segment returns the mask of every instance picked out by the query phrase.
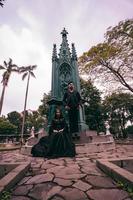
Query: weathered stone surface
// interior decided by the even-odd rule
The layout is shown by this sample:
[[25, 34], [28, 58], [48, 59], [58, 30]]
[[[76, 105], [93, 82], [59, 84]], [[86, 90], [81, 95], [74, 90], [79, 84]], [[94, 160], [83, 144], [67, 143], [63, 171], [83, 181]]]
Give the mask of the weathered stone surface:
[[67, 175], [76, 174], [80, 174], [81, 173], [78, 167], [73, 167], [73, 165], [69, 167], [65, 167], [61, 169], [59, 169], [61, 170], [55, 173], [57, 177], [58, 176], [59, 178], [60, 174], [62, 178], [62, 175]]
[[85, 174], [81, 173], [79, 169], [78, 168], [74, 168], [74, 169], [71, 167], [66, 167], [62, 169], [58, 172], [56, 174], [55, 172], [55, 177], [58, 178], [69, 179], [73, 180], [82, 178], [86, 176]]
[[[85, 157], [79, 157], [81, 158], [76, 158], [76, 161], [80, 161], [85, 162], [86, 161], [90, 163], [90, 162], [89, 158]], [[96, 155], [96, 154], [95, 153], [95, 155]]]
[[71, 186], [73, 184], [72, 180], [68, 180], [60, 178], [55, 178], [54, 181], [56, 183], [59, 185], [64, 186]]
[[[51, 190], [50, 188], [50, 192], [49, 190], [46, 196], [46, 200], [51, 199], [49, 198], [53, 198], [51, 197], [54, 196], [54, 195], [59, 193], [61, 191], [62, 187], [58, 186], [54, 186]], [[43, 198], [43, 200], [44, 200], [44, 199]]]
[[96, 176], [88, 175], [85, 179], [87, 182], [94, 186], [102, 188], [102, 187], [105, 188], [116, 188], [116, 187], [113, 183], [111, 178], [107, 177]]
[[56, 184], [52, 183], [43, 183], [41, 184], [34, 185], [36, 186], [30, 191], [31, 192], [27, 195], [35, 199], [40, 200], [46, 200], [47, 193], [52, 189], [52, 187], [56, 186]]
[[77, 154], [83, 154], [87, 153], [86, 147], [84, 146], [80, 147], [82, 146], [77, 146], [76, 149]]
[[65, 200], [88, 200], [88, 199], [85, 193], [80, 190], [79, 190], [75, 188], [67, 188], [63, 190], [59, 193]]
[[89, 175], [91, 175], [102, 176], [103, 174], [104, 173], [100, 173], [97, 169], [96, 170], [94, 166], [93, 168], [88, 166], [89, 167], [83, 167], [81, 168], [81, 172], [85, 173]]
[[13, 196], [9, 199], [12, 200], [32, 200], [28, 197], [22, 196], [17, 197], [19, 196]]
[[[46, 196], [48, 199], [48, 193], [51, 200], [77, 200], [78, 197], [81, 200], [87, 199], [100, 200], [131, 200], [132, 198], [124, 191], [114, 185], [113, 184], [113, 180], [109, 178], [106, 179], [107, 176], [103, 174], [96, 166], [96, 158], [111, 158], [112, 156], [115, 158], [122, 158], [122, 156], [127, 157], [133, 155], [132, 150], [132, 146], [127, 145], [121, 146], [117, 146], [116, 150], [103, 152], [99, 153], [93, 153], [89, 152], [85, 154], [81, 153], [74, 158], [69, 158], [49, 159], [30, 157], [24, 156], [19, 153], [19, 151], [5, 152], [0, 152], [0, 160], [8, 163], [12, 162], [17, 164], [19, 162], [25, 162], [30, 160], [32, 164], [32, 170], [25, 174], [26, 177], [22, 179], [14, 189], [15, 195], [13, 192], [12, 195], [13, 195], [10, 200], [29, 200], [33, 199], [38, 200], [46, 200]], [[92, 183], [92, 187], [86, 191], [82, 186], [81, 182], [85, 182], [85, 184], [91, 185]], [[44, 176], [46, 174], [52, 174], [49, 178]], [[30, 189], [27, 187], [31, 187], [32, 185], [34, 186]], [[81, 180], [82, 176], [85, 178]], [[37, 176], [36, 174], [41, 174]], [[88, 181], [86, 183], [86, 178]], [[29, 191], [27, 195], [28, 188]], [[85, 196], [88, 195], [88, 198]], [[25, 192], [22, 194], [21, 192]], [[79, 191], [81, 192], [79, 195]]]
[[41, 169], [47, 169], [45, 170], [55, 167], [55, 165], [48, 163], [44, 162], [41, 167]]
[[127, 196], [128, 198], [128, 193], [124, 191], [116, 189], [95, 189], [93, 190], [88, 190], [87, 193], [90, 198], [94, 200], [105, 200], [103, 199], [108, 200], [122, 200], [126, 198]]
[[19, 185], [21, 185], [27, 182], [31, 177], [32, 176], [26, 176], [28, 177], [24, 177], [18, 184]]
[[63, 158], [59, 158], [57, 159], [50, 159], [50, 163], [56, 165], [64, 165], [65, 163]]
[[49, 200], [63, 200], [65, 199], [57, 195], [54, 196], [54, 197]]
[[55, 166], [55, 167], [48, 169], [47, 170], [48, 173], [52, 173], [57, 174], [55, 173], [60, 173], [61, 170], [65, 168], [65, 166]]
[[70, 179], [73, 181], [73, 180], [77, 180], [82, 178], [86, 176], [86, 175], [82, 173], [80, 174], [72, 174], [66, 175], [65, 174], [63, 175], [64, 174], [61, 175], [56, 176], [59, 178]]
[[37, 175], [29, 179], [26, 183], [27, 184], [36, 184], [45, 182], [52, 181], [52, 180], [54, 176], [55, 175], [48, 173], [44, 174]]
[[95, 166], [95, 164], [91, 162], [89, 158], [86, 159], [88, 160], [79, 160], [75, 162], [77, 163], [82, 167], [83, 166], [87, 167], [91, 166]]
[[29, 190], [32, 189], [33, 185], [23, 185], [25, 186], [20, 186], [16, 188], [13, 192], [13, 195], [24, 195], [28, 194]]
[[34, 175], [45, 174], [46, 172], [46, 170], [42, 169], [43, 170], [37, 169], [36, 168], [32, 170], [32, 177]]
[[31, 163], [31, 168], [40, 168], [41, 164], [39, 163]]
[[91, 185], [84, 182], [80, 180], [78, 181], [74, 184], [73, 183], [73, 187], [77, 188], [83, 191], [86, 191], [90, 189], [91, 188], [93, 187]]

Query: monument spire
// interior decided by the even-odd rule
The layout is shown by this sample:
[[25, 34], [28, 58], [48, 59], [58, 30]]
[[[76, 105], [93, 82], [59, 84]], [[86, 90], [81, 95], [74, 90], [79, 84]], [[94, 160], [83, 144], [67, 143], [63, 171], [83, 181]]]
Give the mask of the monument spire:
[[76, 50], [73, 42], [72, 44], [72, 58], [73, 60], [77, 60], [77, 55]]
[[[62, 112], [64, 110], [64, 106], [62, 105], [62, 101], [64, 94], [67, 89], [68, 84], [71, 80], [73, 82], [77, 91], [80, 92], [80, 82], [78, 69], [77, 56], [74, 44], [72, 44], [72, 51], [70, 51], [70, 50], [67, 38], [68, 33], [65, 28], [64, 28], [61, 33], [62, 37], [62, 42], [60, 46], [59, 55], [57, 53], [56, 44], [53, 45], [52, 60], [52, 75], [51, 94], [51, 99], [49, 102], [50, 107], [49, 108], [49, 112], [48, 123], [50, 127], [54, 114], [55, 116], [55, 109], [57, 106], [61, 106], [62, 108]], [[83, 108], [80, 108], [79, 125], [81, 128], [82, 129], [84, 123], [84, 115]], [[64, 116], [66, 116], [66, 115], [64, 112]]]
[[56, 44], [53, 44], [53, 48], [52, 61], [55, 61], [57, 58], [57, 53]]
[[60, 62], [64, 62], [64, 61], [69, 63], [71, 59], [71, 55], [69, 46], [67, 38], [67, 35], [68, 33], [65, 28], [64, 28], [61, 33], [62, 35], [62, 41], [60, 50], [59, 54], [59, 58]]
[[67, 38], [67, 35], [68, 33], [65, 28], [64, 28], [61, 33], [62, 34], [62, 38]]

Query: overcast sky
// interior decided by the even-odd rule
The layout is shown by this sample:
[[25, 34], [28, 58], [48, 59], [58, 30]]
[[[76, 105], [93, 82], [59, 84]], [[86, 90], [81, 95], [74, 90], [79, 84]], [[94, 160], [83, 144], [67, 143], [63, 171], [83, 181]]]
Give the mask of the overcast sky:
[[[12, 61], [19, 66], [36, 65], [38, 66], [34, 72], [36, 76], [36, 79], [32, 78], [30, 80], [29, 94], [28, 96], [27, 109], [36, 110], [40, 104], [44, 93], [48, 93], [51, 88], [51, 72], [52, 68], [51, 59], [53, 43], [57, 43], [57, 49], [59, 50], [62, 39], [60, 33], [64, 26], [68, 32], [68, 38], [69, 44], [74, 43], [79, 57], [82, 53], [88, 50], [91, 46], [103, 41], [104, 39], [104, 34], [109, 26], [115, 26], [120, 21], [133, 17], [133, 0], [6, 0], [5, 3], [4, 8], [0, 8], [0, 65], [2, 65], [4, 60], [8, 61], [10, 57], [14, 60]], [[20, 112], [23, 110], [26, 85], [26, 81], [21, 81], [21, 75], [12, 74], [7, 88], [5, 94], [4, 102], [2, 114], [6, 114], [12, 111], [16, 111]], [[2, 77], [2, 69], [0, 72], [0, 80]], [[2, 89], [2, 85], [0, 85], [0, 96]]]

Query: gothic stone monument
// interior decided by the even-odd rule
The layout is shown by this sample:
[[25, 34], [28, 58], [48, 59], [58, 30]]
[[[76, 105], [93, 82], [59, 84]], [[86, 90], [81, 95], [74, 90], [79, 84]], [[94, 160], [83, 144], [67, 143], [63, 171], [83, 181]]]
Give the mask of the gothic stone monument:
[[[56, 44], [53, 45], [52, 65], [52, 79], [51, 96], [51, 100], [48, 102], [50, 106], [49, 107], [49, 113], [48, 122], [48, 126], [50, 126], [52, 120], [54, 115], [55, 110], [55, 106], [59, 105], [62, 107], [63, 113], [65, 113], [65, 109], [63, 108], [62, 101], [64, 93], [67, 88], [68, 82], [72, 81], [74, 84], [77, 91], [80, 92], [80, 83], [78, 70], [77, 57], [75, 47], [73, 43], [72, 46], [72, 50], [71, 52], [69, 46], [68, 42], [67, 37], [68, 32], [64, 28], [62, 32], [61, 31], [62, 37], [62, 41], [58, 56], [57, 53]], [[79, 125], [80, 130], [85, 130], [86, 128], [84, 110], [83, 112], [83, 108], [80, 108]], [[63, 114], [66, 118], [67, 121], [67, 115]]]

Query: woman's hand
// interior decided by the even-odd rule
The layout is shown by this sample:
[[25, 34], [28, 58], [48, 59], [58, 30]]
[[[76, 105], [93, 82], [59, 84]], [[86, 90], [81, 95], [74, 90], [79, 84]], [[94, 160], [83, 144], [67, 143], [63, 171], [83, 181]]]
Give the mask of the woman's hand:
[[62, 129], [60, 129], [59, 132], [63, 132], [64, 128]]
[[56, 130], [53, 130], [54, 133], [58, 133], [60, 131]]
[[68, 110], [71, 108], [69, 106], [65, 106], [65, 109]]

